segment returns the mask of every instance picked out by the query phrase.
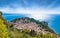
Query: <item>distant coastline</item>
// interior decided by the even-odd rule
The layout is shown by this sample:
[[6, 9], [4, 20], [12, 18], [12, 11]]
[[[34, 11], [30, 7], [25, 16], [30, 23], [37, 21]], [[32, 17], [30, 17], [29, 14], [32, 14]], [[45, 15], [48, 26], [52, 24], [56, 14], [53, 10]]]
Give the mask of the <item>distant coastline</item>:
[[[60, 25], [59, 27], [60, 23], [59, 25], [60, 21], [60, 15], [54, 14], [56, 15], [50, 15], [53, 16], [52, 18], [48, 20], [49, 22], [49, 27], [53, 29], [54, 31], [55, 29], [55, 33], [56, 31], [59, 35], [60, 33]], [[4, 19], [7, 19], [5, 20], [10, 21], [16, 18], [27, 17], [27, 15], [21, 14], [13, 14], [3, 13]], [[58, 26], [57, 27], [57, 25], [58, 25]]]

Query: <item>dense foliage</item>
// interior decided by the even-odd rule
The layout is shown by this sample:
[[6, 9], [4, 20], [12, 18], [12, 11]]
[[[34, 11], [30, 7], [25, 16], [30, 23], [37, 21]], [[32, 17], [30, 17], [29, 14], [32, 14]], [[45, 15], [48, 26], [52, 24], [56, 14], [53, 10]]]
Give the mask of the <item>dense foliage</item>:
[[8, 38], [8, 31], [5, 24], [3, 23], [5, 22], [1, 17], [0, 19], [0, 38]]
[[34, 31], [31, 31], [31, 32], [24, 30], [26, 31], [20, 32], [21, 31], [14, 29], [16, 30], [12, 31], [10, 29], [9, 34], [10, 34], [9, 37], [12, 38], [57, 38], [57, 35], [50, 36], [52, 35], [50, 34], [49, 33], [45, 34], [40, 33], [40, 35], [36, 35]]

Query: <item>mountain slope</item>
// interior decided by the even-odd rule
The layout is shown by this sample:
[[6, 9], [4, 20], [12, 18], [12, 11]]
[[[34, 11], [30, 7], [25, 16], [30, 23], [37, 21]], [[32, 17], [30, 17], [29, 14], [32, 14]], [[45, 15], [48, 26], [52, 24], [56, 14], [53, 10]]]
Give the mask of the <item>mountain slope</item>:
[[[48, 23], [44, 21], [39, 21], [32, 18], [26, 17], [22, 17], [24, 18], [17, 18], [13, 20], [12, 20], [10, 24], [12, 24], [14, 28], [15, 29], [20, 30], [18, 31], [22, 33], [25, 34], [23, 33], [33, 36], [32, 38], [34, 37], [38, 38], [42, 37], [40, 38], [57, 38], [57, 34], [51, 29], [48, 27]], [[37, 33], [38, 36], [36, 36]], [[22, 34], [22, 36], [23, 36], [23, 35]], [[27, 35], [27, 37], [28, 37], [28, 36]]]
[[46, 30], [47, 31], [52, 32], [50, 33], [55, 33], [53, 30], [48, 27], [48, 23], [44, 21], [39, 21], [32, 18], [26, 17], [22, 18], [17, 18], [12, 21], [14, 23], [20, 23], [20, 22], [24, 24], [28, 24], [28, 26], [29, 26], [28, 22], [29, 23], [31, 24], [31, 22], [34, 27], [33, 23], [34, 25], [34, 22], [36, 26], [41, 27], [41, 28]]
[[[35, 19], [26, 17], [22, 18], [17, 18], [10, 22], [6, 22], [6, 20], [4, 20], [3, 16], [2, 18], [2, 13], [0, 11], [0, 38], [57, 38], [58, 35], [51, 29], [48, 27], [48, 23], [44, 21], [41, 22], [36, 20]], [[22, 27], [24, 28], [21, 28]], [[39, 32], [39, 30], [40, 30], [40, 31]]]
[[2, 16], [0, 11], [0, 38], [8, 38], [8, 33], [5, 23], [4, 25], [5, 21]]

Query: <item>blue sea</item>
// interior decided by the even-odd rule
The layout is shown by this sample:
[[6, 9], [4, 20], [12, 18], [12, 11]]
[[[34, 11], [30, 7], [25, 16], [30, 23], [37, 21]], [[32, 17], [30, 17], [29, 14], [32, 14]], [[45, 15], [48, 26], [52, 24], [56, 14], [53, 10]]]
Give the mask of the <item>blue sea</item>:
[[[46, 21], [50, 22], [49, 23], [49, 27], [55, 31], [56, 33], [60, 34], [60, 15], [58, 14], [53, 14], [51, 15], [52, 17]], [[27, 17], [29, 15], [25, 14], [3, 14], [3, 17], [8, 21], [10, 21], [16, 18]]]
[[3, 13], [3, 17], [8, 21], [10, 21], [16, 18], [26, 17], [30, 14], [11, 14]]

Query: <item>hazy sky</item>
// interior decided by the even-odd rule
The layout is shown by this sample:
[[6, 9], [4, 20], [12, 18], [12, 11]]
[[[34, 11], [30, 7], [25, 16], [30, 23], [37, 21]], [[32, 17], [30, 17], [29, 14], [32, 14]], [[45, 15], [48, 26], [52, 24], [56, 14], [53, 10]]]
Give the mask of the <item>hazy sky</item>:
[[7, 13], [9, 12], [12, 13], [13, 12], [14, 13], [18, 12], [19, 13], [29, 13], [27, 14], [32, 13], [40, 13], [44, 14], [42, 13], [47, 14], [60, 14], [60, 0], [0, 0], [0, 10]]
[[49, 17], [49, 18], [51, 17], [47, 14], [60, 14], [60, 0], [0, 0], [0, 10], [5, 13], [15, 13], [22, 14], [20, 13], [25, 14], [30, 14], [31, 16], [29, 17], [33, 17], [37, 19], [39, 18], [43, 19], [41, 18], [45, 18]]

